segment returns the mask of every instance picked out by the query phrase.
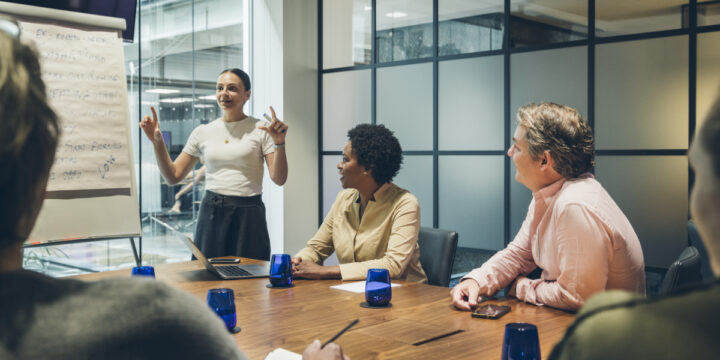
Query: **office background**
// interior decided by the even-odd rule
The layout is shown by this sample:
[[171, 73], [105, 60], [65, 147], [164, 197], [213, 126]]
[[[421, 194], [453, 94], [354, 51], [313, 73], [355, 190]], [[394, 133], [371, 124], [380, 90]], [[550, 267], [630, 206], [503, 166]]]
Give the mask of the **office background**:
[[[514, 180], [513, 165], [505, 155], [514, 127], [514, 112], [529, 101], [552, 101], [576, 107], [593, 125], [596, 137], [596, 176], [625, 211], [640, 237], [649, 271], [661, 273], [687, 244], [688, 194], [691, 179], [686, 156], [689, 140], [720, 85], [720, 2], [683, 1], [592, 1], [550, 0], [539, 1], [383, 0], [254, 1], [208, 0], [140, 1], [134, 43], [125, 45], [132, 130], [151, 105], [160, 108], [161, 125], [171, 138], [170, 151], [174, 158], [194, 127], [219, 116], [213, 89], [219, 71], [229, 67], [246, 67], [253, 78], [253, 95], [247, 111], [257, 117], [272, 103], [291, 126], [288, 141], [290, 180], [283, 189], [266, 183], [265, 193], [274, 252], [296, 252], [313, 233], [340, 189], [336, 165], [347, 129], [361, 122], [383, 123], [396, 132], [405, 152], [405, 163], [395, 183], [412, 191], [422, 203], [422, 225], [452, 229], [460, 232], [459, 255], [470, 259], [462, 264], [475, 265], [510, 241], [521, 224], [532, 194]], [[133, 130], [141, 203], [145, 261], [153, 263], [185, 260], [190, 255], [160, 222], [170, 224], [175, 230], [191, 233], [200, 192], [177, 214], [168, 214], [176, 189], [162, 184], [149, 143]], [[102, 242], [58, 246], [26, 251], [26, 265], [59, 275], [85, 270], [96, 271], [129, 266], [133, 259], [126, 238]]]

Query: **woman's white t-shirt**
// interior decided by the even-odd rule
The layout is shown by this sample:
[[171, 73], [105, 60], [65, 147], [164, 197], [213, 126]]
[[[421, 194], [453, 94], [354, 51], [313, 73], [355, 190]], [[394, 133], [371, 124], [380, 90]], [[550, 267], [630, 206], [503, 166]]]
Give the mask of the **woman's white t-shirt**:
[[193, 130], [183, 150], [186, 154], [203, 159], [206, 167], [206, 189], [223, 195], [238, 196], [254, 196], [262, 193], [262, 182], [264, 167], [264, 156], [274, 152], [274, 142], [267, 132], [257, 128], [268, 123], [250, 116], [240, 121], [225, 123], [221, 118], [199, 126]]

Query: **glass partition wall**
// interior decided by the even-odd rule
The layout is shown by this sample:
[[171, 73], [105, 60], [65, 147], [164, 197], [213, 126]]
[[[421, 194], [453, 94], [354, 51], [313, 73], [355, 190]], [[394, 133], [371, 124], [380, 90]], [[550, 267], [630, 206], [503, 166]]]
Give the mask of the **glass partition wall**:
[[[175, 159], [181, 152], [192, 130], [199, 125], [216, 119], [220, 114], [215, 95], [215, 84], [220, 71], [234, 67], [248, 69], [247, 47], [243, 40], [248, 27], [248, 0], [139, 0], [134, 41], [124, 45], [131, 130], [135, 159], [135, 170], [139, 192], [142, 229], [142, 256], [144, 265], [190, 260], [190, 253], [177, 237], [183, 234], [192, 236], [203, 191], [203, 181], [194, 184], [195, 170], [178, 185], [168, 185], [159, 173], [152, 145], [138, 127], [140, 117], [151, 114], [150, 106], [154, 107], [160, 119], [160, 127], [171, 158]], [[71, 275], [84, 272], [113, 270], [134, 266], [134, 258], [129, 238], [87, 242], [25, 249], [25, 267], [58, 276]], [[140, 247], [140, 241], [136, 237], [135, 242]], [[198, 163], [196, 170], [203, 165]]]
[[516, 109], [529, 102], [553, 101], [575, 107], [590, 122], [596, 137], [596, 177], [614, 197], [633, 224], [643, 246], [648, 270], [662, 272], [687, 245], [688, 193], [692, 180], [687, 164], [688, 142], [720, 87], [718, 2], [672, 1], [479, 0], [321, 0], [319, 6], [321, 23], [320, 118], [320, 222], [328, 210], [339, 188], [336, 165], [349, 128], [361, 122], [384, 124], [396, 133], [403, 148], [406, 162], [394, 182], [416, 194], [421, 205], [421, 225], [459, 231], [458, 261], [463, 252], [491, 253], [503, 248], [517, 233], [532, 197], [530, 191], [514, 181], [514, 167], [505, 154], [514, 130]]

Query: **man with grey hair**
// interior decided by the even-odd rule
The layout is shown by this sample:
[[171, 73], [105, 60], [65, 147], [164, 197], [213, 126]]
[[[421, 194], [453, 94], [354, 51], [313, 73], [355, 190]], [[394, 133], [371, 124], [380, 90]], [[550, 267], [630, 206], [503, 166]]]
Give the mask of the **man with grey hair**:
[[[639, 241], [629, 221], [607, 192], [589, 172], [593, 166], [594, 139], [590, 128], [577, 111], [567, 106], [551, 103], [527, 104], [520, 108], [517, 115], [518, 125], [507, 155], [512, 158], [517, 170], [515, 179], [533, 191], [533, 197], [521, 229], [507, 248], [497, 253], [481, 267], [470, 272], [450, 291], [454, 305], [460, 310], [472, 310], [482, 296], [489, 296], [510, 285], [509, 294], [525, 302], [569, 310], [577, 310], [591, 294], [608, 289], [620, 289], [645, 294], [644, 261]], [[538, 280], [525, 277], [538, 268], [543, 270]]]

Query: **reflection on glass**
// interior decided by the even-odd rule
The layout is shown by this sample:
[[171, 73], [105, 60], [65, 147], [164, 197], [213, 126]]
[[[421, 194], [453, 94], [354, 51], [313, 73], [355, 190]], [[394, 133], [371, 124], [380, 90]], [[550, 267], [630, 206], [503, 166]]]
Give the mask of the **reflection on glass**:
[[438, 31], [439, 55], [450, 55], [500, 49], [502, 48], [503, 34], [504, 4], [503, 0], [439, 0]]
[[678, 36], [603, 44], [596, 46], [595, 105], [595, 132], [597, 149], [688, 149], [688, 36]]
[[510, 41], [512, 47], [536, 46], [545, 44], [558, 43], [586, 39], [588, 31], [588, 6], [586, 1], [568, 0], [511, 0]]
[[704, 2], [698, 2], [697, 22], [698, 26], [715, 25], [720, 23], [720, 2], [714, 1], [708, 1]]
[[711, 32], [697, 35], [697, 71], [696, 114], [696, 130], [703, 123], [712, 103], [720, 96], [720, 47], [716, 45], [720, 43], [720, 32]]
[[596, 27], [595, 36], [602, 37], [676, 29], [681, 28], [683, 19], [682, 12], [682, 6], [689, 3], [685, 0], [639, 1], [609, 0], [595, 1], [595, 12], [596, 16], [595, 23]]
[[432, 0], [376, 0], [376, 30], [377, 62], [387, 62], [429, 57], [433, 55], [433, 4]]
[[371, 83], [370, 70], [356, 70], [323, 74], [322, 115], [323, 151], [341, 151], [347, 141], [347, 132], [356, 125], [362, 123], [371, 123]]
[[371, 57], [371, 37], [372, 11], [371, 0], [323, 0], [323, 69], [343, 67], [370, 63]]
[[635, 230], [641, 243], [646, 266], [667, 268], [687, 245], [688, 195], [688, 162], [686, 156], [596, 156], [596, 177], [625, 214]]

